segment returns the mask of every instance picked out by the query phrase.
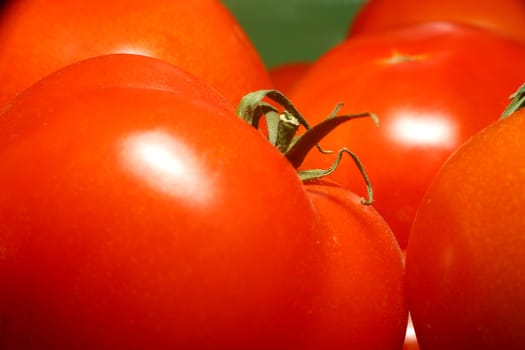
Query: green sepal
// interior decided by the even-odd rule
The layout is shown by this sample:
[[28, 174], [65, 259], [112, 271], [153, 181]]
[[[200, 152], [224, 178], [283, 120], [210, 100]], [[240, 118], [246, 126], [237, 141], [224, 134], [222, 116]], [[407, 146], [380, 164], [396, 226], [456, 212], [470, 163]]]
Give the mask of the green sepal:
[[338, 152], [335, 160], [332, 164], [330, 168], [326, 169], [314, 169], [302, 170], [298, 171], [298, 175], [303, 182], [306, 181], [313, 180], [325, 177], [329, 175], [335, 171], [339, 165], [341, 159], [344, 153], [350, 155], [365, 181], [367, 190], [367, 198], [362, 198], [361, 203], [365, 205], [371, 205], [374, 199], [373, 196], [373, 189], [371, 185], [371, 182], [365, 169], [362, 163], [358, 157], [355, 153], [346, 148], [341, 148]]
[[320, 123], [307, 130], [305, 133], [296, 138], [284, 154], [285, 156], [290, 162], [294, 168], [298, 168], [300, 166], [311, 149], [316, 145], [326, 136], [338, 126], [350, 120], [367, 117], [371, 117], [376, 123], [378, 118], [374, 115], [368, 112], [364, 113], [346, 115], [336, 116], [331, 116]]
[[523, 84], [517, 91], [510, 96], [511, 101], [506, 108], [500, 117], [500, 119], [503, 119], [507, 117], [516, 111], [524, 107], [525, 105], [525, 84]]
[[[326, 119], [312, 127], [310, 125], [289, 99], [277, 90], [261, 90], [247, 94], [242, 98], [237, 111], [239, 117], [258, 130], [261, 117], [265, 117], [268, 133], [268, 140], [273, 145], [285, 156], [294, 168], [298, 169], [309, 152], [315, 147], [323, 154], [333, 153], [332, 151], [322, 149], [319, 145], [320, 141], [338, 126], [350, 120], [369, 116], [377, 127], [379, 121], [376, 115], [368, 112], [345, 115], [337, 115], [343, 104], [339, 102]], [[311, 169], [298, 171], [298, 175], [302, 181], [318, 179], [329, 175], [337, 169], [344, 153], [350, 155], [365, 180], [368, 195], [367, 199], [362, 199], [362, 204], [369, 205], [373, 202], [373, 190], [368, 176], [359, 158], [344, 146], [337, 152], [337, 156], [329, 169]], [[279, 109], [266, 102], [267, 98], [279, 104]], [[306, 131], [302, 135], [295, 136], [302, 125]]]

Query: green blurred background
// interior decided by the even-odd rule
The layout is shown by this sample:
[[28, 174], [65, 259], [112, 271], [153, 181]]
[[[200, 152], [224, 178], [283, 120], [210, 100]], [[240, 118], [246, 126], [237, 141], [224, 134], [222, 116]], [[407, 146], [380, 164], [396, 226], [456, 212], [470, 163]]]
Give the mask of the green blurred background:
[[230, 9], [253, 42], [263, 59], [266, 65], [270, 68], [283, 63], [297, 61], [312, 61], [343, 39], [346, 34], [349, 23], [364, 0], [223, 0], [224, 4]]

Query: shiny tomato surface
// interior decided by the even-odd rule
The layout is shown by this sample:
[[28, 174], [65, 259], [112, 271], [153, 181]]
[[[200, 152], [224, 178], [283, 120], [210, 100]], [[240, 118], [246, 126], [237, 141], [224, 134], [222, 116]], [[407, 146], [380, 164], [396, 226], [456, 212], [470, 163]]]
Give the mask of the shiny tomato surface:
[[[317, 284], [315, 259], [318, 239], [311, 205], [293, 168], [261, 135], [237, 117], [213, 90], [202, 83], [191, 84], [188, 73], [170, 74], [166, 87], [158, 88], [151, 82], [127, 84], [134, 79], [117, 78], [98, 87], [93, 85], [95, 71], [79, 69], [81, 62], [73, 68], [61, 70], [20, 95], [1, 115], [0, 216], [0, 289], [1, 349], [248, 349], [293, 348], [303, 332]], [[118, 72], [119, 60], [113, 56], [108, 64]]]
[[310, 62], [296, 61], [298, 62], [294, 62], [284, 63], [280, 65], [274, 67], [269, 70], [270, 77], [273, 83], [273, 87], [278, 90], [287, 95], [292, 89], [295, 84], [307, 71], [311, 64]]
[[117, 1], [85, 0], [69, 1], [17, 0], [9, 2], [0, 14], [0, 74], [2, 81], [0, 88], [0, 106], [5, 104], [18, 93], [46, 75], [74, 62], [95, 56], [114, 53], [134, 53], [158, 58], [181, 67], [206, 81], [224, 94], [233, 104], [237, 104], [242, 96], [251, 91], [272, 86], [265, 66], [249, 39], [227, 8], [219, 0], [178, 1], [162, 0], [158, 1], [136, 0]]
[[525, 186], [525, 110], [520, 110], [513, 115], [486, 128], [462, 145], [446, 163], [440, 171], [425, 197], [412, 227], [406, 257], [406, 267], [409, 302], [415, 330], [422, 349], [521, 349], [525, 343], [525, 299], [523, 294], [525, 261]]
[[213, 89], [190, 74], [161, 61], [143, 56], [121, 54], [96, 57], [74, 64], [52, 74], [17, 96], [0, 114], [0, 190], [0, 343], [2, 350], [39, 349], [280, 349], [285, 350], [324, 349], [328, 342], [337, 350], [355, 345], [367, 350], [398, 349], [403, 338], [407, 314], [403, 267], [400, 250], [386, 222], [370, 207], [364, 206], [357, 195], [339, 187], [320, 184], [303, 185], [292, 166], [264, 137], [235, 115], [231, 106]]
[[[179, 94], [187, 94], [189, 99], [194, 99], [226, 109], [235, 111], [235, 107], [220, 93], [192, 74], [160, 59], [134, 54], [109, 54], [90, 58], [69, 66], [38, 82], [38, 88], [34, 88], [24, 91], [25, 96], [22, 101], [30, 100], [30, 103], [26, 103], [24, 108], [40, 108], [40, 104], [51, 104], [60, 103], [64, 99], [99, 89], [104, 89], [114, 87], [120, 87], [155, 90]], [[10, 103], [10, 109], [14, 105], [21, 104], [17, 99]]]
[[[355, 120], [340, 127], [322, 141], [321, 146], [328, 150], [337, 150], [345, 145], [358, 155], [368, 172], [375, 191], [375, 207], [391, 226], [402, 248], [406, 247], [410, 226], [423, 196], [431, 181], [443, 163], [458, 146], [473, 134], [496, 119], [506, 106], [509, 95], [517, 89], [525, 79], [525, 74], [517, 69], [525, 60], [525, 46], [478, 29], [446, 23], [429, 23], [373, 36], [351, 38], [330, 50], [311, 67], [289, 96], [306, 118], [313, 124], [327, 117], [337, 103], [345, 103], [339, 114], [362, 112], [374, 112], [380, 120], [378, 128], [368, 119]], [[361, 176], [350, 161], [331, 174], [331, 179], [362, 194]], [[305, 168], [328, 168], [334, 157], [312, 150], [304, 163]]]
[[375, 33], [399, 28], [403, 26], [432, 21], [451, 21], [480, 27], [525, 43], [525, 2], [521, 0], [501, 0], [497, 1], [485, 0], [420, 0], [416, 1], [410, 0], [369, 0], [364, 3], [351, 22], [349, 30], [349, 36], [354, 36]]
[[309, 340], [303, 349], [328, 349], [339, 350], [355, 348], [373, 350], [400, 349], [403, 343], [408, 314], [405, 293], [404, 269], [401, 251], [392, 232], [384, 220], [373, 207], [361, 204], [362, 198], [351, 192], [338, 186], [324, 182], [307, 183], [305, 187], [317, 213], [323, 234], [321, 242], [323, 258], [319, 263], [323, 277], [316, 305], [314, 324], [308, 335]]

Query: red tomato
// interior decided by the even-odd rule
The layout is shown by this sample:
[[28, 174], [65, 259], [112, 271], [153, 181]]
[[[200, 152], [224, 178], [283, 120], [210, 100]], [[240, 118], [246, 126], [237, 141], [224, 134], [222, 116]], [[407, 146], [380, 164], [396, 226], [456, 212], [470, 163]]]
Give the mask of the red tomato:
[[290, 62], [271, 68], [269, 71], [270, 77], [273, 83], [273, 87], [287, 95], [290, 92], [295, 84], [299, 81], [303, 74], [307, 71], [311, 64], [310, 62]]
[[433, 21], [452, 21], [481, 27], [501, 34], [520, 41], [525, 42], [525, 2], [521, 0], [481, 1], [477, 0], [420, 0], [416, 1], [410, 0], [368, 0], [362, 6], [350, 23], [349, 36], [353, 36], [380, 32], [418, 23]]
[[306, 189], [318, 214], [323, 233], [322, 247], [324, 251], [324, 257], [320, 264], [323, 274], [322, 288], [318, 297], [318, 311], [313, 328], [309, 332], [309, 340], [303, 349], [325, 350], [361, 349], [372, 350], [400, 349], [403, 343], [408, 314], [405, 299], [402, 255], [394, 236], [382, 217], [370, 206], [363, 205], [359, 196], [340, 187], [323, 182], [319, 183], [314, 182], [306, 184]]
[[[326, 117], [338, 102], [346, 103], [339, 114], [367, 111], [377, 114], [380, 121], [378, 128], [369, 120], [356, 120], [336, 130], [320, 143], [323, 148], [334, 151], [345, 145], [359, 156], [368, 172], [375, 189], [375, 207], [391, 226], [401, 246], [406, 247], [409, 229], [417, 208], [431, 180], [447, 157], [467, 138], [491, 122], [505, 107], [508, 97], [525, 78], [525, 73], [515, 69], [525, 61], [525, 46], [473, 28], [446, 23], [430, 23], [377, 35], [350, 39], [329, 51], [312, 66], [289, 96], [303, 114], [313, 124]], [[342, 185], [362, 194], [358, 172], [351, 166], [342, 166], [330, 177]], [[305, 162], [305, 168], [327, 167], [333, 159], [313, 150]]]
[[[93, 79], [94, 71], [77, 67], [63, 70], [21, 95], [1, 114], [0, 217], [0, 309], [2, 349], [276, 349], [290, 346], [303, 329], [312, 296], [317, 287], [314, 261], [318, 237], [314, 228], [315, 216], [295, 171], [277, 151], [253, 129], [211, 98], [197, 100], [196, 95], [213, 95], [198, 84], [192, 85], [185, 74], [179, 74], [180, 87], [158, 89], [150, 86], [119, 84], [79, 88], [74, 96], [67, 91], [68, 85]], [[118, 60], [114, 58], [112, 68], [119, 70]]]
[[525, 343], [525, 301], [523, 289], [525, 285], [525, 255], [525, 186], [525, 109], [505, 119], [498, 121], [477, 134], [460, 147], [439, 172], [423, 201], [414, 222], [407, 250], [406, 269], [409, 301], [415, 330], [422, 349], [522, 349]]
[[[362, 349], [397, 349], [402, 341], [407, 312], [401, 256], [392, 233], [372, 208], [364, 207], [344, 190], [302, 185], [292, 165], [255, 130], [239, 119], [212, 89], [166, 63], [142, 56], [114, 55], [94, 58], [63, 69], [37, 83], [13, 100], [0, 114], [0, 281], [0, 345], [4, 350], [21, 349], [325, 349], [318, 339], [334, 342], [335, 348], [345, 348], [345, 344], [362, 344]], [[122, 73], [133, 68], [128, 78]], [[331, 329], [328, 337], [321, 329]]]
[[46, 75], [68, 64], [94, 56], [113, 53], [134, 53], [158, 58], [176, 65], [198, 76], [222, 92], [233, 104], [237, 104], [241, 97], [251, 91], [271, 86], [267, 71], [255, 49], [232, 15], [220, 1], [212, 0], [186, 1], [151, 1], [143, 0], [113, 1], [89, 0], [65, 1], [29, 0], [10, 1], [0, 16], [0, 75], [2, 79], [0, 86], [0, 107], [17, 93]]

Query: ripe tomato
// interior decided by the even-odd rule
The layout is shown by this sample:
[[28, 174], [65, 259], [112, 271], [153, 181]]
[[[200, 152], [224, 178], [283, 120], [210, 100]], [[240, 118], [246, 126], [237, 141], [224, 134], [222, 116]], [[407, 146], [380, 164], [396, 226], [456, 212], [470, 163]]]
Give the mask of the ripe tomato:
[[[199, 95], [212, 95], [213, 91], [202, 84], [191, 85], [186, 74], [179, 74], [180, 85], [175, 88], [120, 84], [77, 87], [74, 95], [68, 92], [69, 85], [93, 79], [94, 70], [64, 69], [22, 94], [1, 114], [0, 217], [0, 289], [1, 349], [285, 349], [304, 327], [317, 283], [314, 262], [318, 238], [314, 227], [315, 217], [303, 187], [293, 168], [260, 134], [236, 117], [231, 110], [213, 102], [214, 98], [198, 99]], [[110, 67], [103, 72], [120, 67], [115, 56]], [[170, 85], [177, 80], [173, 73]]]
[[119, 1], [83, 0], [61, 2], [41, 0], [17, 0], [9, 3], [0, 15], [0, 74], [2, 81], [0, 88], [0, 107], [20, 91], [46, 75], [66, 65], [90, 57], [113, 53], [134, 53], [158, 58], [176, 65], [198, 76], [219, 90], [235, 105], [246, 92], [271, 86], [267, 71], [252, 44], [232, 15], [220, 1], [214, 0], [184, 1], [155, 1], [139, 0]]
[[310, 62], [296, 61], [298, 62], [291, 62], [276, 66], [270, 69], [269, 72], [274, 88], [286, 94], [287, 94], [291, 91], [293, 86], [299, 81], [302, 75], [307, 71], [311, 64]]
[[[332, 341], [338, 349], [361, 341], [364, 349], [397, 349], [402, 339], [407, 312], [401, 256], [390, 229], [372, 209], [362, 205], [345, 190], [303, 186], [292, 165], [254, 129], [238, 118], [212, 89], [166, 63], [142, 56], [112, 55], [82, 61], [52, 74], [18, 96], [0, 114], [0, 193], [0, 345], [2, 349], [306, 349], [325, 349], [318, 339]], [[134, 67], [129, 79], [119, 70]], [[321, 334], [323, 328], [332, 330], [333, 338]], [[372, 330], [378, 339], [364, 339]], [[153, 77], [165, 79], [156, 84]]]
[[485, 1], [473, 0], [420, 0], [416, 1], [408, 0], [369, 0], [364, 3], [351, 22], [348, 35], [353, 36], [380, 32], [413, 24], [432, 21], [452, 21], [481, 27], [501, 34], [520, 41], [525, 42], [525, 2], [520, 0]]
[[323, 273], [322, 288], [318, 297], [313, 328], [309, 332], [308, 340], [303, 349], [338, 349], [362, 349], [371, 350], [400, 349], [403, 343], [408, 316], [404, 288], [404, 269], [401, 252], [394, 236], [382, 217], [370, 206], [366, 206], [361, 203], [361, 198], [352, 192], [325, 182], [306, 183], [306, 189], [318, 214], [323, 233], [321, 244], [325, 256], [319, 263]]
[[[329, 111], [339, 102], [346, 103], [339, 113], [366, 111], [375, 113], [380, 121], [378, 129], [370, 120], [357, 120], [336, 130], [320, 143], [323, 148], [334, 151], [345, 145], [359, 155], [369, 174], [375, 189], [375, 207], [391, 226], [402, 248], [406, 247], [409, 229], [417, 208], [432, 178], [449, 155], [467, 138], [491, 122], [504, 109], [508, 96], [525, 78], [525, 73], [516, 70], [525, 60], [525, 46], [481, 30], [448, 23], [429, 23], [386, 33], [350, 39], [329, 51], [312, 66], [289, 96], [296, 106], [313, 124], [326, 117]], [[342, 185], [362, 193], [358, 173], [351, 167], [342, 166], [330, 177]], [[331, 160], [315, 150], [305, 160], [305, 168], [326, 167]], [[494, 56], [488, 52], [498, 52]]]
[[525, 342], [525, 318], [525, 299], [523, 294], [525, 261], [523, 253], [525, 246], [525, 159], [523, 151], [525, 147], [525, 110], [521, 110], [510, 117], [496, 122], [477, 134], [460, 147], [441, 169], [425, 197], [414, 221], [406, 255], [406, 267], [409, 302], [415, 330], [422, 349], [522, 349]]

